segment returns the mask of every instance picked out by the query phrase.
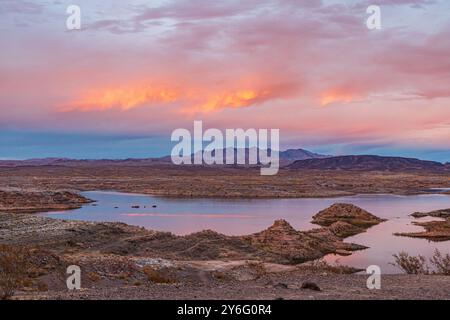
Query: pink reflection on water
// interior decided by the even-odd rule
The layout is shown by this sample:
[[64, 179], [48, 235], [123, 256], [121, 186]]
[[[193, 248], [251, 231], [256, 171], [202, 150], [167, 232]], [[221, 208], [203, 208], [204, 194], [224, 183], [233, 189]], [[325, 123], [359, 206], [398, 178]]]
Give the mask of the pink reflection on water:
[[231, 214], [233, 215], [227, 214], [197, 214], [191, 213], [175, 214], [153, 213], [124, 213], [120, 214], [123, 216], [134, 217], [181, 217], [186, 218], [184, 217], [206, 218], [227, 218], [234, 219], [239, 218], [246, 219], [257, 218], [257, 216], [251, 215], [247, 215]]

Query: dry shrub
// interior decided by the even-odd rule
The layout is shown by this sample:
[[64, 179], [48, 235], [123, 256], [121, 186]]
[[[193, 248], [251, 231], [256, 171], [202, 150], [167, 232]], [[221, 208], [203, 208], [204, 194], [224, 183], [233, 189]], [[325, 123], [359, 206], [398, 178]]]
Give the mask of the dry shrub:
[[38, 290], [42, 292], [48, 291], [48, 285], [45, 283], [41, 281], [39, 283], [38, 281], [37, 288]]
[[408, 274], [427, 274], [446, 275], [450, 275], [450, 254], [443, 255], [440, 251], [436, 249], [433, 256], [429, 260], [429, 265], [427, 262], [426, 258], [420, 255], [416, 256], [411, 256], [405, 252], [401, 252], [397, 255], [398, 254], [394, 255], [395, 263], [394, 261], [393, 265], [398, 267]]
[[148, 280], [154, 283], [173, 283], [174, 281], [171, 277], [166, 274], [161, 270], [157, 270], [153, 268], [150, 266], [145, 266], [143, 269], [144, 274], [146, 275]]
[[450, 254], [442, 255], [440, 251], [436, 249], [434, 254], [432, 258], [430, 260], [431, 264], [435, 267], [436, 271], [434, 272], [437, 274], [446, 275], [450, 275]]
[[317, 259], [312, 261], [298, 265], [298, 269], [310, 273], [314, 273], [318, 274], [320, 273], [343, 274], [352, 274], [358, 272], [363, 270], [343, 265], [339, 265], [337, 261], [334, 265], [329, 263], [323, 259]]
[[103, 279], [102, 278], [98, 273], [94, 272], [90, 272], [89, 274], [88, 272], [88, 278], [93, 282], [98, 282]]
[[262, 278], [263, 276], [267, 275], [267, 271], [263, 263], [258, 261], [246, 261], [246, 266], [255, 273], [256, 279]]
[[28, 263], [29, 251], [23, 247], [4, 245], [0, 245], [0, 299], [4, 300], [12, 297], [16, 290], [20, 288], [28, 277], [27, 273], [28, 271]]
[[426, 262], [426, 258], [420, 255], [416, 256], [411, 256], [407, 253], [402, 251], [398, 254], [393, 255], [395, 261], [393, 265], [401, 269], [408, 274], [429, 274], [429, 269]]
[[225, 280], [229, 277], [223, 272], [219, 271], [216, 271], [212, 273], [215, 278], [219, 280]]

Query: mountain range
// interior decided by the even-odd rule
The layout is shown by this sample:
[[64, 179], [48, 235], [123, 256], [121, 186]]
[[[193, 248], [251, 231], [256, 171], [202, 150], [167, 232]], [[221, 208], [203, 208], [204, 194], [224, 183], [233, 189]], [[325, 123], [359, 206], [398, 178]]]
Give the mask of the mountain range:
[[[337, 170], [382, 171], [450, 171], [450, 163], [443, 164], [439, 162], [401, 157], [392, 157], [373, 155], [356, 155], [334, 156], [314, 153], [304, 149], [289, 149], [284, 151], [279, 152], [280, 166], [290, 170]], [[65, 158], [51, 158], [20, 160], [0, 160], [0, 167], [44, 166], [69, 166], [73, 167], [80, 166], [135, 166], [172, 165], [170, 155], [158, 158], [128, 159], [110, 159], [80, 160]], [[246, 160], [248, 158], [250, 151], [247, 147], [245, 152]], [[222, 149], [224, 158], [225, 160], [226, 149]], [[235, 153], [235, 162], [237, 158], [237, 149], [234, 149]], [[195, 155], [191, 155], [192, 159]]]
[[[117, 165], [140, 166], [144, 165], [167, 164], [171, 164], [171, 156], [163, 156], [165, 157], [153, 158], [145, 158], [139, 159], [135, 158], [125, 159], [98, 159], [92, 160], [88, 159], [84, 160], [71, 159], [67, 158], [47, 158], [39, 159], [17, 160], [0, 160], [0, 167], [31, 166], [43, 166], [47, 165], [66, 166], [89, 165]], [[295, 161], [316, 158], [325, 158], [330, 156], [315, 153], [302, 149], [287, 149], [289, 150], [279, 152], [280, 164], [281, 166], [287, 165]], [[247, 160], [251, 149], [247, 148], [244, 151]], [[238, 149], [234, 148], [235, 162], [236, 162]], [[227, 149], [222, 149], [223, 155], [223, 159], [225, 159]], [[194, 153], [190, 158], [194, 159]]]
[[350, 170], [373, 171], [416, 171], [420, 170], [427, 171], [443, 171], [450, 170], [450, 163], [443, 164], [439, 162], [423, 160], [412, 158], [379, 156], [375, 155], [350, 155], [348, 156], [340, 156], [317, 159], [308, 159], [295, 161], [287, 166], [288, 169], [306, 169], [310, 170], [314, 169], [323, 170]]

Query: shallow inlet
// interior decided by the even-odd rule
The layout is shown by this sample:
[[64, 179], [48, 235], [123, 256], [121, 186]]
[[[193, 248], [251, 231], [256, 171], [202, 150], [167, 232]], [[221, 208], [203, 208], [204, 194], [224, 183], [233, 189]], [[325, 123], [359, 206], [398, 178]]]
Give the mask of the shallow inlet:
[[384, 273], [399, 273], [398, 269], [390, 264], [393, 260], [393, 254], [405, 251], [414, 255], [420, 254], [430, 258], [436, 248], [445, 253], [450, 253], [450, 241], [435, 243], [427, 240], [393, 236], [393, 232], [411, 232], [424, 230], [422, 228], [412, 225], [411, 221], [427, 221], [431, 218], [413, 219], [407, 215], [417, 211], [427, 211], [450, 208], [450, 195], [433, 194], [409, 196], [387, 195], [362, 195], [334, 198], [266, 199], [192, 199], [166, 198], [137, 194], [97, 191], [81, 193], [96, 202], [75, 210], [44, 213], [42, 215], [71, 220], [100, 221], [118, 221], [155, 230], [168, 231], [181, 235], [208, 229], [229, 235], [242, 235], [260, 231], [268, 227], [277, 219], [285, 219], [297, 230], [306, 230], [319, 227], [310, 223], [312, 216], [319, 211], [335, 203], [352, 203], [388, 221], [371, 228], [366, 232], [346, 239], [347, 242], [352, 242], [371, 247], [366, 250], [356, 252], [349, 256], [344, 257], [331, 255], [325, 257], [327, 261], [333, 262], [338, 259], [339, 263], [364, 268], [372, 264], [379, 265]]

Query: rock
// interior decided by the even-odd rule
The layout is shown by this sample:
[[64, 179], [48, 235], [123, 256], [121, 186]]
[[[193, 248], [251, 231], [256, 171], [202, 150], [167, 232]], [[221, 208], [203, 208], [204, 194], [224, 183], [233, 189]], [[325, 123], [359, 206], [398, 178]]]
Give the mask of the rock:
[[26, 189], [0, 189], [0, 211], [5, 211], [17, 213], [30, 213], [46, 211], [76, 209], [87, 203], [92, 203], [93, 201], [71, 191], [37, 191], [33, 189], [30, 190]]
[[[337, 222], [344, 222], [351, 225], [355, 227], [366, 229], [374, 225], [376, 225], [386, 220], [379, 218], [363, 209], [351, 204], [340, 203], [336, 203], [328, 208], [321, 211], [313, 216], [313, 221], [311, 222], [319, 225], [328, 227]], [[349, 229], [348, 225], [345, 229]], [[342, 223], [340, 227], [343, 227]]]
[[131, 207], [136, 209], [141, 207], [138, 205], [135, 205], [131, 206]]
[[415, 218], [420, 218], [428, 216], [428, 213], [420, 212], [415, 212], [410, 215], [411, 216]]
[[288, 285], [286, 283], [282, 282], [279, 282], [273, 285], [275, 287], [273, 288], [284, 289], [288, 289]]
[[364, 229], [350, 224], [346, 222], [340, 221], [339, 221], [332, 223], [329, 227], [329, 229], [332, 233], [341, 238], [345, 238], [354, 235], [358, 234], [364, 231]]
[[450, 209], [444, 209], [440, 210], [437, 210], [429, 212], [416, 212], [410, 215], [416, 218], [426, 217], [427, 216], [431, 217], [442, 218], [447, 219], [445, 218], [450, 218]]
[[281, 282], [276, 284], [273, 286], [276, 288], [284, 289], [288, 289], [288, 285], [284, 283]]
[[449, 241], [450, 239], [450, 218], [440, 221], [415, 222], [413, 224], [424, 228], [426, 230], [422, 232], [402, 233], [394, 233], [394, 235], [399, 236], [403, 236], [415, 238], [419, 238], [426, 239], [430, 241], [438, 242]]
[[439, 218], [445, 220], [439, 221], [415, 222], [412, 224], [423, 227], [426, 230], [422, 232], [404, 233], [395, 233], [393, 235], [410, 237], [427, 239], [428, 240], [437, 242], [450, 240], [450, 209], [442, 209], [429, 212], [416, 212], [410, 215], [416, 218], [429, 217]]
[[156, 205], [151, 206], [154, 208], [155, 208], [158, 206]]
[[302, 289], [307, 289], [317, 291], [321, 291], [320, 287], [315, 283], [314, 282], [306, 281], [302, 283], [301, 288]]

